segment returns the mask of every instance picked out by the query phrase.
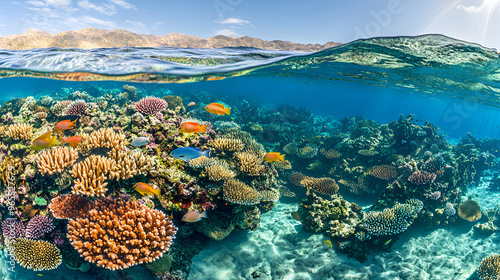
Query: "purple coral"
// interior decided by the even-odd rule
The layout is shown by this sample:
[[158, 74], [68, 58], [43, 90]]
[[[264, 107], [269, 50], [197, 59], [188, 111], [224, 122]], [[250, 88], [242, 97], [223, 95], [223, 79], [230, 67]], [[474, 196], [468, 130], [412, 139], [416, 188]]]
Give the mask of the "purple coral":
[[34, 217], [28, 222], [26, 230], [26, 237], [32, 239], [38, 239], [42, 237], [46, 233], [48, 233], [52, 231], [55, 227], [52, 222], [53, 221], [52, 219], [45, 216], [37, 215]]
[[426, 171], [416, 171], [410, 175], [408, 179], [411, 183], [419, 185], [428, 184], [429, 184], [433, 183], [437, 176], [435, 173], [431, 173]]
[[135, 103], [134, 102], [134, 106], [135, 110], [143, 114], [152, 115], [156, 114], [162, 110], [166, 109], [168, 105], [166, 101], [165, 100], [154, 97], [146, 97]]
[[65, 115], [70, 116], [80, 116], [84, 114], [86, 109], [87, 104], [86, 103], [84, 100], [76, 100], [70, 104], [64, 114]]
[[12, 218], [6, 218], [2, 223], [2, 231], [5, 239], [10, 239], [24, 237], [25, 235], [25, 228], [24, 224], [20, 221], [16, 219]]

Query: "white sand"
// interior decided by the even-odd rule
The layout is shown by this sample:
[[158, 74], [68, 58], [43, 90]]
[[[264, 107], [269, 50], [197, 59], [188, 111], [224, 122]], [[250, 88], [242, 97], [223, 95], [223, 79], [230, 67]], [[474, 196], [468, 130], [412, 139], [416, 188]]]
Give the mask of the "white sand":
[[458, 228], [427, 231], [414, 225], [406, 232], [400, 235], [400, 240], [395, 243], [391, 252], [370, 253], [367, 261], [362, 264], [330, 249], [321, 243], [327, 238], [320, 234], [313, 234], [302, 231], [300, 224], [291, 218], [289, 213], [296, 210], [296, 205], [278, 203], [272, 212], [262, 215], [262, 222], [260, 228], [253, 232], [242, 231], [233, 233], [221, 242], [211, 241], [207, 247], [193, 259], [193, 265], [188, 279], [193, 280], [202, 279], [206, 280], [217, 279], [253, 279], [252, 273], [259, 272], [261, 277], [257, 280], [278, 279], [296, 280], [316, 279], [320, 280], [335, 279], [391, 279], [395, 280], [428, 279], [468, 279], [475, 271], [483, 258], [492, 253], [500, 253], [500, 240], [496, 234], [486, 237], [475, 235], [472, 230], [473, 223], [464, 221], [462, 227]]

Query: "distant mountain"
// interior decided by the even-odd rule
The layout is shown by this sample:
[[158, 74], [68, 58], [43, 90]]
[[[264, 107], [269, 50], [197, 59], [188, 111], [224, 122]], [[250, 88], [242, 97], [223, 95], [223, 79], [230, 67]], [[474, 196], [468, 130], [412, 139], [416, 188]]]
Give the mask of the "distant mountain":
[[206, 39], [178, 33], [171, 33], [164, 36], [148, 35], [142, 35], [121, 29], [109, 30], [105, 30], [93, 28], [85, 28], [80, 31], [75, 30], [51, 34], [47, 32], [29, 29], [24, 33], [17, 35], [12, 35], [0, 37], [0, 49], [10, 49], [14, 50], [23, 49], [56, 47], [67, 48], [85, 48], [128, 47], [148, 47], [163, 46], [185, 48], [212, 48], [235, 47], [251, 47], [263, 49], [278, 50], [307, 51], [317, 51], [339, 45], [341, 43], [330, 42], [323, 44], [301, 44], [278, 40], [268, 41], [256, 38], [246, 36], [238, 38], [220, 35]]

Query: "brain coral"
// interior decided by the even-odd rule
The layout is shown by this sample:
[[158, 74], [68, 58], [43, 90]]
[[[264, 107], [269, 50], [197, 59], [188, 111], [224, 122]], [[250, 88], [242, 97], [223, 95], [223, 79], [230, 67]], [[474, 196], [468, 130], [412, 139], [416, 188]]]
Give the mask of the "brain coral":
[[175, 236], [177, 229], [162, 211], [151, 209], [135, 201], [126, 201], [116, 198], [102, 198], [97, 200], [88, 214], [88, 218], [71, 219], [68, 224], [68, 238], [74, 247], [86, 261], [111, 270], [124, 269], [138, 264], [151, 262], [161, 257], [169, 248]]
[[477, 272], [479, 279], [484, 280], [495, 280], [500, 279], [500, 254], [493, 254], [483, 259], [479, 267]]
[[62, 257], [59, 249], [54, 244], [41, 240], [34, 240], [23, 238], [17, 238], [9, 241], [8, 246], [9, 250], [16, 260], [22, 267], [36, 271], [49, 270], [57, 268], [62, 263]]

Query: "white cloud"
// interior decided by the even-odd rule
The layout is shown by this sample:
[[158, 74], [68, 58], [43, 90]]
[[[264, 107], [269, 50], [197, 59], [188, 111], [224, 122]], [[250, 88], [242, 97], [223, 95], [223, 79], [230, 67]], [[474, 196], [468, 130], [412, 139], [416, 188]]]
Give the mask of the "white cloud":
[[152, 29], [157, 29], [162, 25], [168, 22], [166, 21], [158, 21], [160, 22], [155, 22], [152, 27]]
[[92, 3], [87, 0], [79, 0], [78, 2], [78, 6], [86, 10], [94, 10], [102, 14], [107, 15], [113, 15], [117, 13], [116, 10], [113, 5], [110, 5], [98, 6]]
[[63, 6], [69, 6], [71, 4], [71, 0], [45, 0], [46, 4], [52, 6], [58, 7]]
[[216, 19], [216, 22], [223, 24], [237, 24], [239, 25], [250, 24], [250, 21], [242, 19], [236, 18], [228, 18], [218, 21]]
[[233, 29], [220, 29], [222, 30], [217, 30], [215, 31], [215, 35], [221, 35], [235, 37], [240, 37], [240, 35], [236, 33]]
[[137, 10], [135, 6], [126, 2], [127, 1], [121, 0], [109, 0], [113, 3], [125, 9], [132, 9]]
[[41, 1], [27, 1], [26, 3], [30, 4], [37, 7], [41, 7], [46, 5], [45, 2]]
[[125, 22], [128, 24], [125, 29], [135, 33], [141, 34], [145, 34], [150, 33], [150, 31], [148, 27], [143, 23], [139, 21], [134, 21], [126, 20]]
[[478, 13], [482, 10], [482, 6], [479, 7], [475, 6], [468, 6], [461, 5], [457, 6], [457, 9], [466, 11], [466, 12], [470, 13], [474, 13], [474, 14]]

